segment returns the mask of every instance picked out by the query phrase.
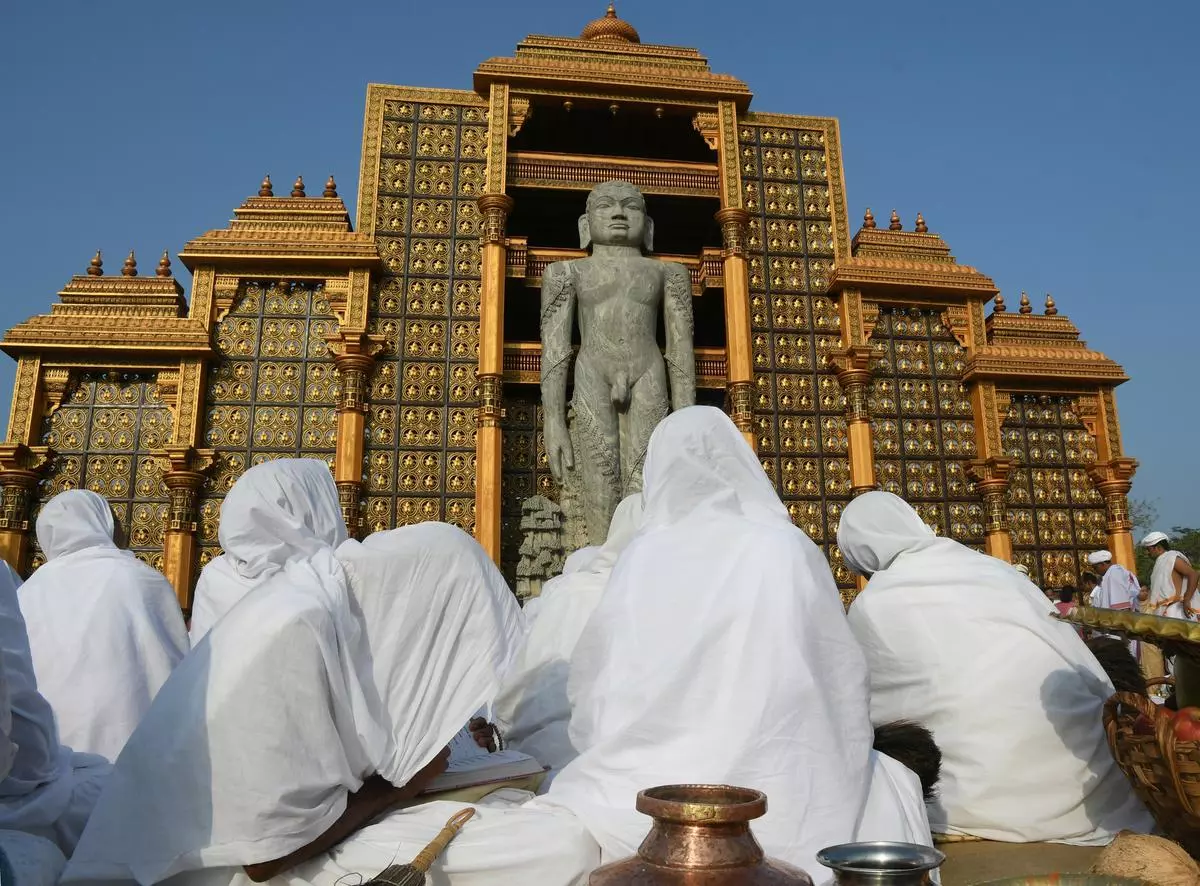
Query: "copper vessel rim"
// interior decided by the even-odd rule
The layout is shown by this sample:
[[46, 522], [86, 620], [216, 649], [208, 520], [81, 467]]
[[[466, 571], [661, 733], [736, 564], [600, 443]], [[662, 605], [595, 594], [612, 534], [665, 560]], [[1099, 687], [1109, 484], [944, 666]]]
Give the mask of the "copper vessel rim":
[[651, 788], [639, 792], [636, 805], [638, 811], [661, 821], [679, 824], [736, 824], [747, 823], [764, 815], [767, 808], [766, 796], [761, 791], [725, 785], [693, 784], [677, 784]]

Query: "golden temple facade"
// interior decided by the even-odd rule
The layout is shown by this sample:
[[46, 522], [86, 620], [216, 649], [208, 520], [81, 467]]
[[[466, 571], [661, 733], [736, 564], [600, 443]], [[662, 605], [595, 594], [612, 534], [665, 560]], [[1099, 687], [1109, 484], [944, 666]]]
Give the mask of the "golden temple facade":
[[139, 274], [132, 254], [119, 274], [106, 274], [99, 253], [48, 311], [9, 330], [0, 347], [19, 362], [6, 440], [0, 447], [0, 552], [23, 574], [40, 562], [33, 528], [40, 505], [63, 488], [86, 487], [108, 496], [136, 554], [166, 572], [186, 609], [200, 567], [218, 553], [219, 503], [241, 471], [265, 459], [305, 455], [329, 462], [352, 534], [441, 519], [472, 532], [512, 578], [520, 542], [521, 502], [533, 495], [556, 496], [540, 435], [538, 288], [548, 263], [583, 255], [573, 240], [587, 190], [618, 178], [641, 188], [656, 223], [658, 256], [685, 264], [692, 274], [698, 400], [724, 406], [751, 443], [797, 524], [825, 549], [848, 600], [856, 588], [835, 547], [839, 512], [854, 495], [876, 487], [901, 493], [939, 532], [1029, 567], [1035, 580], [1050, 588], [1076, 579], [1087, 551], [1108, 546], [1118, 562], [1134, 567], [1127, 497], [1136, 463], [1123, 453], [1113, 389], [1127, 379], [1119, 365], [1089, 348], [1051, 300], [1037, 313], [1026, 296], [1009, 311], [990, 277], [959, 263], [921, 217], [906, 231], [896, 213], [878, 225], [869, 211], [856, 232], [847, 210], [837, 120], [758, 112], [747, 84], [712, 70], [695, 49], [644, 43], [611, 9], [576, 38], [530, 36], [514, 53], [479, 65], [471, 92], [371, 84], [367, 93], [356, 221], [351, 219], [332, 179], [312, 197], [301, 179], [278, 195], [269, 179], [235, 211], [232, 223], [188, 242], [178, 257], [192, 273], [190, 299], [173, 277], [166, 253], [152, 277]]

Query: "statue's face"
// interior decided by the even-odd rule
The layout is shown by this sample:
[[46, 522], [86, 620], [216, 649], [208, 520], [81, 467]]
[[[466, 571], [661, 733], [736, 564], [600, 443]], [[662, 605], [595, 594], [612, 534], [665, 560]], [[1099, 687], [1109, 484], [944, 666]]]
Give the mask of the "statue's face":
[[593, 243], [604, 245], [642, 246], [645, 239], [647, 220], [644, 198], [637, 190], [629, 186], [614, 186], [600, 185], [590, 194], [587, 204], [587, 221]]

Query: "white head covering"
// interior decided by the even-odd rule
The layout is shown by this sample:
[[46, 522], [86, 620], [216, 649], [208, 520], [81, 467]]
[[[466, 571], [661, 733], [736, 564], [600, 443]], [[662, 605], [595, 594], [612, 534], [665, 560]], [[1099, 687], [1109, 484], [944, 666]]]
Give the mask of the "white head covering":
[[1111, 756], [1102, 730], [1101, 709], [1113, 686], [1072, 627], [1049, 618], [1054, 607], [1036, 587], [1007, 564], [932, 533], [913, 509], [891, 493], [872, 491], [857, 498], [842, 512], [838, 543], [852, 568], [873, 573], [869, 583], [850, 608], [849, 621], [871, 664], [871, 719], [877, 724], [911, 719], [931, 729], [944, 755], [938, 799], [929, 812], [934, 831], [969, 833], [995, 840], [1103, 843], [1124, 827], [1141, 831], [1152, 823]]
[[0, 659], [8, 692], [9, 724], [4, 733], [12, 756], [0, 785], [0, 829], [23, 831], [54, 840], [67, 854], [72, 850], [107, 773], [107, 765], [98, 757], [74, 753], [60, 746], [52, 708], [38, 690], [25, 625], [18, 602], [20, 580], [8, 565], [0, 560]]
[[[424, 525], [385, 532], [363, 543], [345, 542], [337, 553], [325, 546], [302, 558], [287, 556], [285, 567], [232, 610], [180, 666], [129, 743], [64, 876], [64, 881], [133, 878], [146, 885], [192, 869], [246, 865], [285, 856], [323, 834], [344, 812], [347, 796], [374, 772], [401, 786], [430, 761], [496, 688], [522, 629], [519, 610], [496, 570], [468, 536], [451, 527]], [[326, 471], [324, 487], [312, 491], [336, 505], [336, 488]]]
[[851, 840], [865, 800], [871, 744], [865, 661], [848, 629], [830, 569], [817, 547], [792, 523], [749, 446], [723, 411], [698, 405], [678, 411], [659, 424], [650, 441], [645, 462], [643, 527], [620, 557], [601, 600], [578, 643], [571, 664], [570, 686], [575, 702], [569, 734], [580, 755], [558, 774], [545, 799], [574, 810], [601, 844], [605, 861], [633, 853], [648, 829], [650, 820], [633, 810], [637, 791], [657, 785], [685, 782], [729, 783], [764, 790], [771, 800], [768, 814], [755, 824], [755, 833], [769, 854], [818, 873], [814, 853], [822, 847]]
[[582, 549], [573, 556], [589, 552], [574, 563], [575, 568], [549, 581], [537, 599], [541, 601], [513, 667], [508, 673], [493, 705], [493, 718], [508, 744], [554, 769], [559, 769], [576, 756], [567, 734], [571, 710], [567, 684], [569, 661], [580, 635], [599, 602], [618, 557], [635, 535], [642, 518], [642, 496], [636, 493], [622, 500], [614, 511], [605, 545]]
[[279, 459], [251, 467], [235, 483], [221, 505], [219, 537], [224, 553], [205, 565], [195, 588], [189, 634], [194, 645], [249, 591], [280, 571], [289, 558], [305, 556], [324, 546], [335, 548], [348, 537], [338, 501], [313, 492], [324, 486], [330, 472], [324, 462], [316, 459]]
[[1169, 542], [1169, 537], [1164, 533], [1160, 531], [1152, 531], [1143, 538], [1140, 544], [1144, 547], [1150, 547], [1154, 545]]
[[187, 633], [175, 592], [162, 574], [113, 543], [113, 516], [107, 500], [90, 490], [74, 489], [55, 496], [43, 508], [37, 520], [38, 537], [47, 560], [21, 588], [19, 597], [39, 688], [56, 713], [60, 742], [76, 750], [115, 759], [157, 692], [188, 649]]
[[1112, 554], [1107, 550], [1100, 550], [1088, 554], [1087, 558], [1087, 562], [1092, 565], [1098, 565], [1102, 563], [1112, 562]]

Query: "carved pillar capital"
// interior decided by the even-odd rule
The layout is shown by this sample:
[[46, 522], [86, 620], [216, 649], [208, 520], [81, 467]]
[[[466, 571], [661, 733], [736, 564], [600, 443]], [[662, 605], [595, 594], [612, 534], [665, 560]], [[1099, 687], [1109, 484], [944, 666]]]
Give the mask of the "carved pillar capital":
[[481, 428], [500, 427], [500, 420], [504, 417], [503, 400], [503, 385], [501, 376], [492, 374], [478, 376], [480, 395], [477, 413], [477, 426]]
[[507, 218], [513, 208], [514, 202], [512, 198], [502, 193], [489, 193], [481, 196], [476, 200], [483, 216], [483, 222], [481, 234], [482, 242], [486, 244], [491, 243], [504, 244]]
[[1014, 461], [1007, 457], [994, 457], [985, 459], [975, 459], [967, 462], [966, 471], [968, 478], [973, 481], [985, 504], [985, 533], [1008, 533], [1009, 529], [1007, 497]]
[[746, 252], [746, 228], [750, 219], [750, 215], [748, 211], [742, 208], [734, 207], [727, 207], [718, 211], [714, 217], [721, 226], [725, 256], [744, 256]]
[[337, 408], [339, 412], [365, 412], [367, 407], [366, 402], [367, 380], [374, 363], [372, 356], [361, 353], [343, 353], [335, 356], [334, 361], [339, 373], [339, 398]]
[[185, 470], [171, 470], [163, 474], [163, 481], [168, 490], [170, 503], [167, 526], [169, 530], [193, 533], [198, 529], [198, 497], [204, 481], [204, 475], [201, 471]]
[[1139, 464], [1134, 458], [1122, 457], [1090, 467], [1089, 473], [1097, 490], [1105, 502], [1107, 514], [1106, 528], [1110, 534], [1130, 532], [1133, 528], [1130, 516], [1127, 496], [1132, 487], [1132, 479]]
[[727, 411], [736, 427], [745, 435], [753, 435], [754, 431], [753, 400], [753, 386], [751, 381], [729, 381], [727, 385]]
[[870, 368], [871, 350], [867, 345], [852, 345], [831, 356], [831, 360], [835, 367], [838, 381], [846, 397], [846, 418], [849, 424], [870, 422], [869, 401], [869, 390], [873, 375]]

